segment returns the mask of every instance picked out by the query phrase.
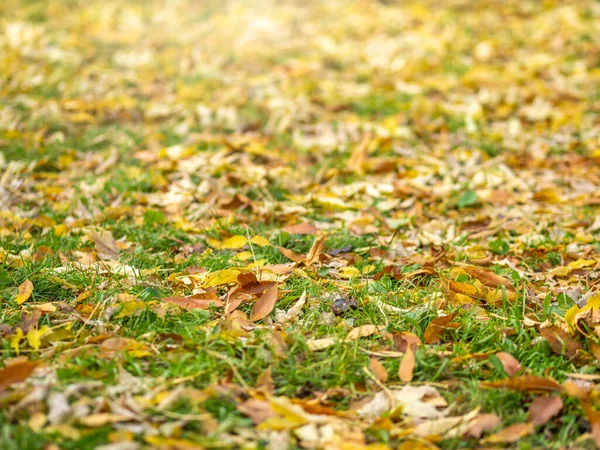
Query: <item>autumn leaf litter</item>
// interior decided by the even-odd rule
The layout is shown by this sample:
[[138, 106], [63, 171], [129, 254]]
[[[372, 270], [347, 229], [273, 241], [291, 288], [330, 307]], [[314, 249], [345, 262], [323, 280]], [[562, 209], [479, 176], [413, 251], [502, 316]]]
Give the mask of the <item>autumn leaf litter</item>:
[[1, 93], [0, 126], [0, 421], [7, 448], [192, 449], [210, 448], [429, 449], [521, 444], [536, 448], [600, 446], [599, 375], [600, 360], [600, 233], [599, 10], [597, 2], [413, 2], [337, 1], [305, 4], [301, 2], [145, 2], [91, 1], [72, 9], [67, 2], [7, 2], [0, 5]]

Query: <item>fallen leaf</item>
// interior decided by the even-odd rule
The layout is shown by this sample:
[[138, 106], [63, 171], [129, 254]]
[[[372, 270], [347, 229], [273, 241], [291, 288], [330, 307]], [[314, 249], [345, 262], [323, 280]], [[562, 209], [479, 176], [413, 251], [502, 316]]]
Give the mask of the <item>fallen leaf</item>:
[[250, 418], [255, 424], [259, 424], [270, 418], [277, 416], [271, 407], [268, 401], [250, 398], [237, 406], [238, 410]]
[[212, 307], [220, 308], [220, 307], [224, 306], [223, 302], [217, 298], [203, 298], [206, 296], [203, 294], [199, 294], [186, 297], [168, 297], [160, 299], [164, 302], [169, 303], [177, 305], [182, 308], [187, 310], [200, 309], [209, 309]]
[[530, 423], [518, 423], [509, 426], [488, 437], [488, 438], [484, 440], [487, 443], [511, 443], [515, 442], [524, 437], [532, 433], [534, 429], [534, 424]]
[[369, 367], [370, 370], [381, 383], [385, 383], [388, 379], [388, 375], [387, 371], [381, 362], [375, 358], [371, 356]]
[[318, 229], [312, 225], [308, 223], [301, 223], [294, 225], [289, 225], [283, 228], [283, 232], [284, 231], [291, 234], [306, 235], [312, 235], [317, 233]]
[[271, 246], [271, 244], [269, 240], [261, 236], [255, 236], [251, 238], [250, 242], [259, 246]]
[[101, 230], [100, 232], [95, 231], [91, 231], [88, 236], [94, 242], [96, 250], [98, 254], [105, 258], [109, 259], [113, 259], [117, 258], [119, 254], [119, 250], [117, 246], [116, 242], [110, 231], [105, 230]]
[[457, 314], [458, 313], [453, 313], [446, 316], [434, 318], [427, 326], [424, 333], [424, 338], [425, 344], [434, 344], [440, 342], [442, 339], [447, 328], [449, 328], [452, 321]]
[[524, 375], [491, 382], [481, 382], [481, 386], [484, 388], [498, 388], [509, 389], [518, 391], [545, 392], [558, 392], [562, 391], [562, 386], [552, 379], [533, 375]]
[[592, 429], [591, 432], [593, 438], [596, 446], [600, 448], [600, 412], [594, 409], [592, 405], [589, 401], [584, 401], [582, 404], [586, 417], [590, 423]]
[[277, 321], [280, 323], [284, 323], [289, 321], [300, 313], [306, 303], [307, 297], [306, 289], [301, 296], [292, 307], [288, 310], [282, 318]]
[[331, 346], [335, 344], [338, 341], [334, 338], [323, 338], [319, 339], [311, 339], [306, 341], [307, 346], [309, 350], [313, 351], [317, 351], [322, 350]]
[[13, 364], [6, 366], [4, 369], [0, 370], [0, 390], [5, 389], [13, 384], [21, 382], [27, 379], [41, 363], [39, 361], [21, 360]]
[[344, 341], [350, 341], [355, 340], [361, 337], [367, 337], [379, 331], [385, 327], [369, 324], [368, 325], [364, 325], [354, 328], [350, 331]]
[[398, 375], [401, 381], [409, 383], [413, 379], [413, 374], [416, 362], [415, 355], [411, 346], [409, 346], [406, 351], [400, 363], [398, 371]]
[[406, 385], [399, 390], [391, 390], [388, 392], [378, 392], [371, 401], [360, 407], [357, 411], [358, 415], [365, 418], [378, 418], [391, 409], [401, 407], [401, 411], [403, 415], [412, 417], [429, 418], [440, 418], [447, 415], [447, 411], [438, 409], [430, 400], [441, 397], [436, 388], [427, 385], [417, 386]]
[[546, 397], [537, 397], [530, 405], [528, 413], [528, 421], [536, 425], [542, 425], [560, 412], [563, 407], [563, 402], [560, 396], [550, 396]]
[[248, 244], [247, 237], [242, 235], [236, 235], [222, 241], [215, 239], [207, 238], [207, 243], [212, 247], [216, 249], [223, 249], [236, 250], [241, 248]]
[[476, 408], [463, 416], [447, 417], [424, 421], [411, 430], [411, 434], [426, 438], [432, 438], [436, 439], [442, 436], [454, 437], [455, 436], [461, 436], [469, 430], [469, 426], [472, 420], [476, 418], [479, 412], [479, 408]]
[[570, 359], [575, 357], [580, 349], [582, 348], [581, 344], [573, 337], [556, 325], [555, 326], [540, 328], [540, 333], [545, 340], [547, 341], [554, 353], [564, 356]]
[[277, 301], [278, 291], [277, 285], [275, 284], [264, 293], [256, 302], [253, 306], [251, 312], [250, 319], [253, 323], [264, 318], [270, 314], [273, 309], [276, 302]]
[[469, 428], [466, 434], [477, 439], [479, 439], [484, 432], [491, 430], [497, 427], [501, 424], [501, 418], [496, 414], [482, 414], [477, 417], [470, 423]]
[[260, 374], [257, 380], [256, 387], [261, 389], [265, 392], [272, 395], [275, 389], [275, 385], [271, 374], [272, 370], [271, 365], [267, 369]]
[[321, 254], [322, 254], [324, 249], [325, 233], [315, 238], [315, 239], [306, 257], [303, 261], [307, 266], [310, 266], [318, 262], [319, 262]]
[[20, 305], [22, 304], [30, 298], [34, 288], [33, 284], [30, 280], [26, 280], [19, 286], [17, 295], [15, 298], [16, 303]]
[[503, 285], [507, 290], [511, 291], [515, 290], [511, 283], [505, 278], [489, 270], [479, 267], [472, 266], [468, 265], [461, 265], [460, 267], [468, 274], [472, 277], [477, 279], [484, 285], [490, 288], [497, 288]]
[[501, 362], [505, 371], [509, 376], [513, 376], [517, 374], [522, 368], [522, 367], [518, 360], [511, 355], [505, 352], [500, 352], [495, 355]]
[[280, 246], [275, 247], [286, 257], [291, 260], [295, 262], [300, 262], [304, 260], [305, 256], [301, 254], [297, 253], [293, 251]]

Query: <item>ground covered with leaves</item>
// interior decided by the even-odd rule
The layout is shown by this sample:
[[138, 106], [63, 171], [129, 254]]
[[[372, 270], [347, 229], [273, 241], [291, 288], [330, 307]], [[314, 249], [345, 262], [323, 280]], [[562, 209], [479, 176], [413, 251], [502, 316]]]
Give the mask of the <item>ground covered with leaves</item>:
[[106, 450], [235, 448], [414, 449], [493, 447], [546, 448], [594, 448], [600, 441], [600, 3], [593, 1], [269, 1], [4, 0], [0, 5], [0, 443], [1, 449], [101, 449]]

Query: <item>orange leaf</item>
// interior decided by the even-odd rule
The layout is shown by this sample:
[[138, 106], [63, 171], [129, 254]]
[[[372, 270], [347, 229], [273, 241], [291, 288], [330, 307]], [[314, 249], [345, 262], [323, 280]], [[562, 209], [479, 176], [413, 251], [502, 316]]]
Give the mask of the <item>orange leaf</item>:
[[406, 351], [406, 352], [401, 361], [398, 372], [398, 375], [401, 381], [405, 382], [409, 382], [412, 380], [415, 366], [416, 362], [415, 355], [411, 346], [409, 346]]
[[481, 387], [486, 388], [499, 388], [510, 389], [520, 391], [556, 392], [561, 392], [563, 388], [555, 381], [549, 378], [532, 375], [524, 375], [522, 376], [514, 377], [496, 381], [488, 382], [481, 382]]
[[275, 247], [286, 257], [291, 260], [295, 262], [299, 262], [304, 260], [304, 255], [297, 253], [293, 251], [280, 246]]
[[167, 297], [162, 299], [163, 302], [175, 304], [182, 308], [187, 310], [200, 309], [208, 310], [211, 306], [218, 307], [222, 307], [223, 305], [222, 301], [217, 298], [202, 298], [205, 294], [199, 294], [186, 297]]
[[40, 362], [25, 360], [16, 362], [0, 370], [0, 391], [16, 383], [22, 382], [30, 376], [36, 367], [40, 366]]
[[369, 367], [376, 377], [380, 382], [384, 383], [388, 380], [388, 375], [387, 371], [381, 362], [375, 358], [373, 356], [370, 361]]
[[534, 429], [534, 425], [531, 423], [518, 423], [509, 426], [492, 435], [484, 441], [490, 443], [512, 443], [517, 441], [523, 437], [528, 435], [532, 433]]
[[291, 225], [284, 227], [283, 230], [284, 231], [291, 234], [297, 234], [301, 235], [316, 234], [319, 230], [311, 224], [307, 223], [300, 223], [302, 224]]
[[448, 327], [451, 321], [453, 320], [457, 313], [454, 313], [443, 317], [439, 317], [432, 320], [428, 325], [425, 330], [424, 335], [424, 339], [426, 344], [433, 344], [437, 343], [441, 341], [445, 331]]
[[511, 283], [505, 278], [489, 270], [478, 267], [472, 266], [461, 266], [462, 269], [473, 278], [476, 278], [484, 285], [491, 288], [497, 288], [503, 286], [508, 290], [513, 291], [515, 290]]
[[277, 284], [275, 284], [264, 293], [253, 306], [251, 311], [250, 320], [254, 322], [262, 319], [269, 315], [273, 309], [276, 301], [277, 301], [278, 291]]
[[322, 234], [315, 239], [307, 256], [304, 262], [307, 266], [309, 266], [319, 261], [319, 260], [324, 248], [325, 234]]

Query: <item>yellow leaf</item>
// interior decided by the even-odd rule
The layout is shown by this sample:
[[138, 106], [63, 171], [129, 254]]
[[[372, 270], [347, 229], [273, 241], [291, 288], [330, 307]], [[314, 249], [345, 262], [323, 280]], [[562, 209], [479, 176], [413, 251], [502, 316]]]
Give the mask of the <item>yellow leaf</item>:
[[49, 326], [45, 325], [39, 329], [31, 328], [27, 334], [27, 340], [28, 344], [33, 350], [38, 351], [40, 347], [41, 343], [41, 339], [49, 330]]
[[116, 315], [114, 319], [126, 317], [130, 317], [136, 315], [138, 315], [145, 309], [146, 305], [143, 301], [137, 300], [126, 302], [121, 304], [122, 308], [117, 316]]
[[20, 305], [29, 299], [33, 291], [34, 287], [31, 281], [30, 280], [26, 280], [19, 286], [18, 293], [15, 299], [16, 303]]
[[249, 251], [242, 251], [234, 256], [234, 259], [240, 261], [245, 261], [249, 259], [253, 256], [251, 252]]
[[208, 287], [220, 285], [237, 282], [237, 277], [242, 271], [235, 269], [225, 269], [223, 270], [219, 270], [208, 274], [203, 283], [203, 287]]
[[600, 309], [600, 293], [595, 293], [597, 294], [591, 296], [587, 301], [586, 305], [580, 309], [576, 304], [566, 312], [564, 318], [568, 322], [570, 326], [575, 327], [575, 320], [577, 315], [588, 310], [593, 309]]
[[265, 238], [261, 236], [254, 236], [251, 240], [250, 242], [259, 246], [271, 246], [271, 243]]
[[361, 272], [355, 267], [350, 266], [348, 267], [344, 267], [339, 269], [338, 272], [340, 273], [340, 277], [344, 279], [349, 279], [353, 277], [361, 276]]
[[216, 249], [239, 249], [248, 243], [246, 236], [236, 235], [229, 238], [224, 241], [220, 241], [215, 239], [207, 238], [207, 241], [210, 246]]
[[577, 269], [592, 266], [596, 264], [596, 260], [588, 259], [589, 260], [583, 259], [579, 259], [577, 260], [572, 262], [568, 264], [568, 267], [575, 269]]
[[24, 334], [21, 328], [17, 328], [16, 332], [10, 339], [10, 347], [14, 349], [17, 355], [19, 355], [19, 344], [22, 339], [24, 335]]
[[243, 246], [247, 244], [247, 240], [246, 236], [237, 235], [229, 238], [222, 243], [222, 248], [225, 249], [239, 249], [243, 247]]
[[68, 231], [68, 227], [64, 224], [60, 224], [55, 227], [54, 232], [57, 237], [66, 235]]

